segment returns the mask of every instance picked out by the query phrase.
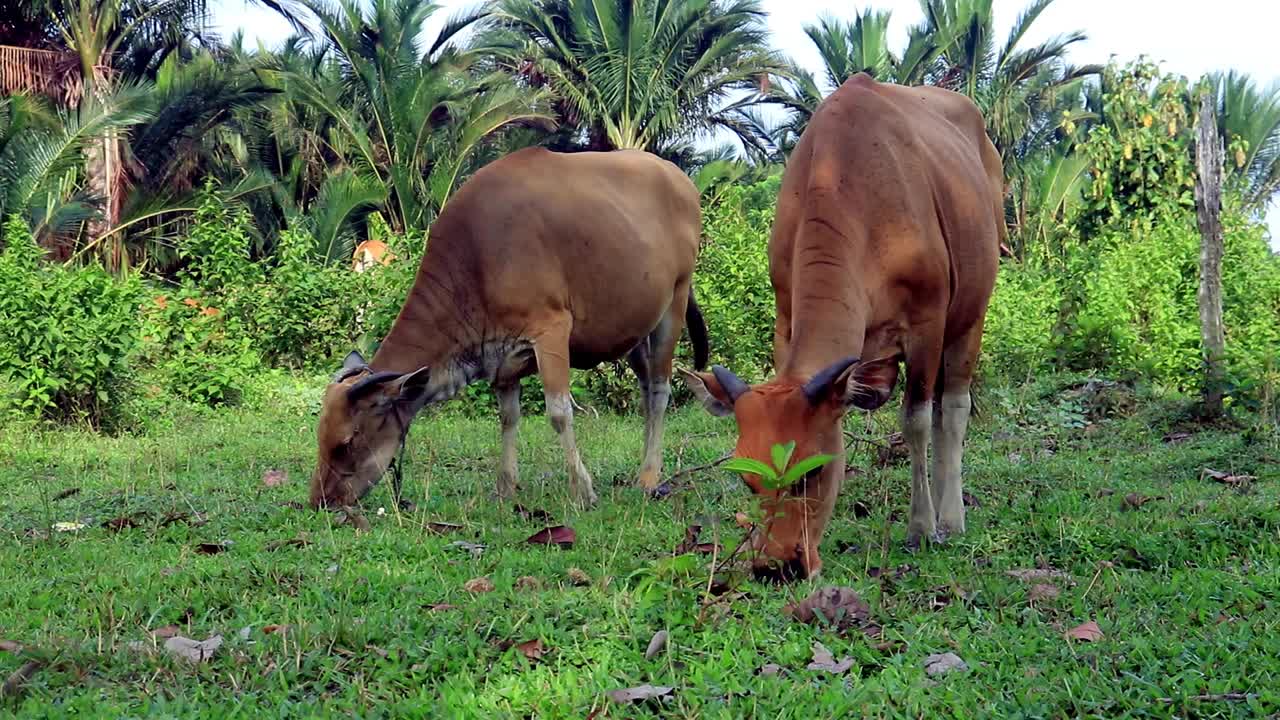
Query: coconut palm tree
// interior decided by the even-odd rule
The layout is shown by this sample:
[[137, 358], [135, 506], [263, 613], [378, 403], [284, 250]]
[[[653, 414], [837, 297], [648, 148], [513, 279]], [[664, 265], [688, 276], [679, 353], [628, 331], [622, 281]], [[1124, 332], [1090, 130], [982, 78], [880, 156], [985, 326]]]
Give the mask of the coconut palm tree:
[[[458, 45], [457, 37], [485, 16], [475, 11], [452, 17], [425, 49], [420, 44], [424, 24], [437, 7], [427, 0], [341, 0], [333, 5], [317, 0], [299, 0], [318, 20], [321, 55], [307, 67], [283, 67], [280, 76], [289, 107], [306, 112], [300, 123], [311, 133], [303, 142], [312, 143], [295, 172], [303, 174], [316, 158], [331, 158], [326, 172], [349, 172], [332, 192], [344, 198], [338, 205], [367, 208], [381, 204], [374, 194], [385, 193], [385, 216], [394, 229], [424, 228], [448, 199], [483, 144], [509, 127], [532, 124], [550, 125], [553, 119], [542, 109], [543, 93], [521, 90], [504, 73], [478, 72], [478, 54]], [[326, 243], [336, 253], [345, 243]]]
[[765, 12], [755, 0], [493, 0], [493, 20], [484, 40], [528, 86], [550, 89], [559, 122], [578, 130], [577, 141], [595, 149], [637, 148], [653, 150], [723, 127], [738, 129], [736, 94], [756, 92], [766, 75], [783, 69], [783, 62], [766, 46]]
[[1247, 74], [1232, 71], [1212, 74], [1205, 78], [1216, 97], [1216, 109], [1220, 134], [1229, 145], [1227, 168], [1229, 175], [1239, 186], [1246, 205], [1253, 209], [1262, 209], [1280, 189], [1280, 84], [1262, 90]]

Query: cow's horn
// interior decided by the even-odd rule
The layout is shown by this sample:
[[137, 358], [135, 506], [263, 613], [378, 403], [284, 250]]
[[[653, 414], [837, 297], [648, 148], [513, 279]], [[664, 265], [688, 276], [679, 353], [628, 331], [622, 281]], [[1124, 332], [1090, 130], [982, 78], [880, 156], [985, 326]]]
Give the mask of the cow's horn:
[[848, 357], [832, 364], [817, 373], [803, 386], [802, 391], [811, 404], [817, 404], [823, 400], [831, 384], [847, 369], [859, 361], [858, 357]]
[[731, 371], [719, 365], [712, 366], [712, 373], [730, 399], [731, 403], [735, 403], [740, 396], [749, 390], [749, 386]]

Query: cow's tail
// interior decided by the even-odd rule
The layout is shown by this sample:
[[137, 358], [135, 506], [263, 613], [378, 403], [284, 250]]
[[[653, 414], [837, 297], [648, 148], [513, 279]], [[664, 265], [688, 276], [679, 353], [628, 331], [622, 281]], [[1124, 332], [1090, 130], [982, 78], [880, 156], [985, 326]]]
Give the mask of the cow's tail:
[[709, 349], [707, 328], [703, 317], [695, 300], [693, 289], [691, 284], [686, 311], [686, 324], [694, 352], [694, 361], [695, 369], [700, 371], [705, 369], [709, 358]]

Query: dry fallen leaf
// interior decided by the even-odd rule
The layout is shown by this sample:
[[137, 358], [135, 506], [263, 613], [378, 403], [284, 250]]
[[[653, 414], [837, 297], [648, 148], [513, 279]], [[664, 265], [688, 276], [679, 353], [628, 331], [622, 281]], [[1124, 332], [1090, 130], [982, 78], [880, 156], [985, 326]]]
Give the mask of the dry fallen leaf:
[[165, 650], [176, 657], [196, 663], [209, 661], [224, 642], [221, 635], [215, 635], [203, 641], [197, 641], [180, 636], [175, 636], [167, 639], [164, 645]]
[[535, 521], [545, 523], [549, 523], [553, 521], [552, 515], [544, 510], [535, 508], [531, 509], [517, 503], [514, 507], [514, 512], [525, 520]]
[[426, 606], [426, 609], [432, 611], [443, 611], [457, 609], [458, 606], [446, 603], [437, 603]]
[[262, 481], [264, 486], [269, 487], [277, 487], [282, 486], [287, 483], [288, 477], [286, 471], [277, 469], [267, 469], [262, 475]]
[[734, 516], [735, 523], [742, 529], [748, 529], [753, 528], [754, 524], [750, 517], [746, 513], [740, 512], [736, 512]]
[[464, 584], [463, 589], [468, 592], [475, 593], [483, 593], [492, 592], [496, 589], [494, 583], [487, 577], [481, 576], [468, 581]]
[[177, 636], [180, 631], [179, 627], [175, 625], [167, 625], [151, 630], [149, 634], [156, 638], [165, 639], [171, 638]]
[[22, 691], [27, 681], [44, 666], [44, 662], [40, 660], [29, 660], [11, 674], [0, 687], [0, 699], [9, 699], [16, 698]]
[[779, 676], [785, 671], [780, 665], [773, 663], [768, 663], [760, 668], [759, 673], [760, 675], [769, 676]]
[[612, 690], [606, 693], [609, 698], [615, 702], [622, 704], [626, 704], [638, 701], [644, 701], [661, 698], [668, 696], [674, 691], [674, 687], [660, 686], [653, 686], [647, 684], [631, 688]]
[[818, 670], [838, 674], [846, 672], [851, 668], [854, 662], [852, 658], [846, 658], [838, 662], [835, 659], [833, 654], [820, 642], [814, 642], [812, 647], [813, 659], [806, 667], [811, 670]]
[[1051, 568], [1036, 568], [1032, 569], [1019, 569], [1007, 571], [1006, 575], [1025, 581], [1033, 581], [1059, 578], [1057, 579], [1072, 580], [1071, 575], [1062, 571]]
[[269, 551], [275, 551], [285, 547], [303, 548], [312, 544], [308, 534], [305, 532], [294, 538], [269, 542], [264, 546], [264, 550]]
[[277, 633], [284, 634], [288, 633], [292, 626], [288, 624], [271, 624], [263, 626], [261, 630], [265, 634], [275, 634]]
[[562, 548], [571, 548], [576, 540], [576, 532], [570, 527], [561, 525], [545, 528], [535, 533], [526, 539], [525, 543], [532, 544], [557, 545]]
[[699, 539], [702, 528], [701, 524], [692, 524], [687, 527], [682, 541], [677, 545], [673, 552], [674, 555], [681, 555], [689, 553], [699, 544]]
[[228, 540], [215, 543], [210, 542], [200, 543], [196, 546], [196, 551], [201, 554], [205, 554], [209, 555], [221, 553], [230, 548], [233, 543]]
[[535, 661], [541, 659], [547, 652], [540, 639], [536, 639], [516, 644], [515, 648], [521, 652], [528, 660]]
[[802, 623], [830, 623], [842, 630], [854, 627], [866, 627], [871, 608], [849, 587], [826, 587], [818, 590], [802, 601], [785, 605], [782, 611]]
[[473, 543], [465, 541], [453, 541], [449, 546], [458, 548], [467, 551], [474, 557], [480, 557], [486, 548], [486, 546], [482, 544]]
[[904, 564], [893, 568], [891, 573], [884, 568], [874, 566], [867, 569], [867, 577], [874, 579], [884, 577], [897, 580], [902, 578], [915, 569], [914, 567], [908, 564]]
[[111, 519], [102, 523], [102, 527], [118, 532], [126, 529], [138, 527], [140, 523], [138, 517], [134, 515], [122, 515], [122, 516]]
[[573, 567], [566, 572], [567, 577], [571, 584], [575, 586], [585, 586], [590, 585], [592, 581], [590, 576], [585, 572], [579, 568]]
[[542, 582], [537, 577], [531, 576], [522, 576], [515, 581], [515, 586], [517, 589], [529, 591], [537, 591], [542, 589]]
[[1157, 498], [1142, 495], [1138, 493], [1129, 493], [1124, 497], [1123, 506], [1128, 509], [1137, 509]]
[[645, 653], [645, 660], [651, 660], [665, 649], [667, 645], [669, 634], [667, 630], [660, 630], [655, 633], [649, 643]]
[[58, 532], [75, 532], [85, 528], [85, 524], [78, 522], [58, 522], [53, 524], [53, 529]]
[[1242, 474], [1237, 475], [1211, 469], [1206, 467], [1202, 471], [1201, 479], [1207, 478], [1219, 483], [1233, 486], [1246, 484], [1256, 479], [1256, 476]]
[[959, 670], [966, 670], [968, 666], [960, 657], [953, 653], [949, 652], [945, 653], [929, 655], [924, 662], [924, 668], [927, 675], [932, 676], [940, 675]]
[[0, 640], [0, 651], [4, 652], [17, 653], [21, 652], [23, 647], [22, 645], [16, 642], [7, 640]]
[[444, 534], [457, 531], [463, 529], [463, 525], [454, 523], [444, 522], [428, 522], [426, 528], [431, 532], [438, 534]]
[[348, 506], [344, 506], [341, 510], [343, 515], [338, 522], [340, 524], [346, 523], [351, 525], [359, 532], [367, 532], [371, 531], [371, 526], [368, 520], [358, 508]]
[[1035, 602], [1051, 600], [1057, 598], [1060, 592], [1057, 586], [1046, 583], [1038, 583], [1033, 585], [1028, 593], [1028, 598], [1031, 602]]
[[1094, 642], [1102, 639], [1104, 635], [1097, 623], [1091, 620], [1065, 632], [1065, 638], [1077, 640], [1084, 642]]

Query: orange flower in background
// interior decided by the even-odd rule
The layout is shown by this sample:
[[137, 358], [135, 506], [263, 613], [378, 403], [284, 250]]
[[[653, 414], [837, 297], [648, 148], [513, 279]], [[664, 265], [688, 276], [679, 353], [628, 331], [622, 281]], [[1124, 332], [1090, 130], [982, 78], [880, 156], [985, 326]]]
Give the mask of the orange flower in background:
[[160, 295], [155, 297], [154, 300], [155, 305], [162, 309], [167, 309], [168, 301], [167, 296]]
[[216, 308], [212, 307], [206, 307], [200, 311], [200, 315], [212, 317], [220, 314], [220, 310]]
[[183, 301], [184, 304], [190, 307], [198, 307], [199, 303], [196, 299], [192, 298], [185, 298]]

